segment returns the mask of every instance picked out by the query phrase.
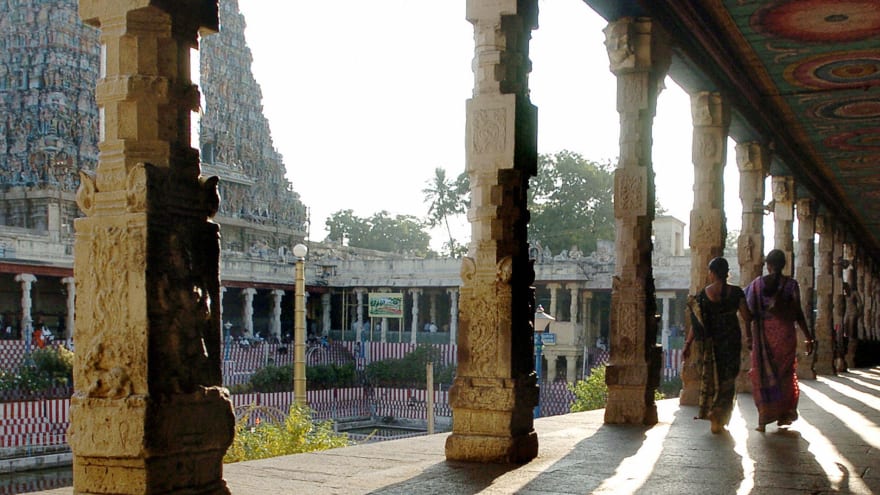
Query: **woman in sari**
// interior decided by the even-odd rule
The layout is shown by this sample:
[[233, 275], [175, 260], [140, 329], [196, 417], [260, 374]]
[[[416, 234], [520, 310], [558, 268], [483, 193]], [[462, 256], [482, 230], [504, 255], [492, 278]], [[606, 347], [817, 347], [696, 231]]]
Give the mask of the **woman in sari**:
[[807, 325], [800, 301], [799, 286], [796, 280], [781, 274], [786, 262], [784, 252], [774, 249], [769, 252], [765, 259], [768, 274], [757, 278], [747, 287], [746, 296], [749, 308], [754, 317], [752, 332], [747, 339], [747, 345], [751, 351], [751, 371], [752, 394], [759, 414], [757, 431], [764, 432], [767, 424], [774, 422], [780, 427], [786, 427], [798, 418], [797, 410], [799, 391], [796, 374], [797, 360], [797, 336], [795, 325], [806, 335], [807, 355], [811, 354], [815, 342]]
[[745, 294], [740, 287], [727, 284], [729, 266], [726, 258], [716, 257], [709, 264], [709, 273], [710, 283], [695, 297], [690, 299], [688, 303], [692, 317], [691, 331], [686, 341], [683, 353], [685, 360], [690, 356], [691, 346], [694, 339], [702, 341], [700, 357], [703, 363], [701, 380], [698, 418], [711, 420], [711, 433], [720, 434], [729, 421], [733, 409], [736, 392], [735, 384], [740, 368], [740, 358], [742, 334], [737, 313], [742, 317], [747, 326], [751, 320], [751, 315], [745, 301]]

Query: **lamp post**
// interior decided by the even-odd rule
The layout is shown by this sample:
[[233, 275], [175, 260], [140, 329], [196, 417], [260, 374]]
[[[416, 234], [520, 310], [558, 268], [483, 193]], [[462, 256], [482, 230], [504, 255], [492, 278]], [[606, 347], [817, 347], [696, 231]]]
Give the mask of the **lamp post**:
[[[553, 316], [546, 314], [542, 306], [538, 305], [535, 312], [534, 321], [535, 370], [537, 382], [540, 390], [542, 367], [543, 334], [549, 330], [550, 323], [556, 319]], [[535, 407], [533, 415], [536, 419], [541, 416], [540, 391], [538, 403]], [[543, 330], [539, 330], [540, 325], [544, 326]], [[546, 325], [542, 324], [546, 321]]]
[[306, 405], [306, 350], [305, 287], [304, 260], [308, 250], [304, 244], [296, 244], [292, 251], [296, 258], [295, 273], [294, 346], [294, 403], [301, 405]]

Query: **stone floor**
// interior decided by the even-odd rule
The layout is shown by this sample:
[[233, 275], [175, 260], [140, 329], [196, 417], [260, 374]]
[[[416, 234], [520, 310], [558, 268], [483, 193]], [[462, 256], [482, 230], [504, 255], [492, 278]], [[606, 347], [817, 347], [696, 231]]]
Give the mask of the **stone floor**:
[[[603, 425], [603, 410], [538, 419], [536, 424], [540, 444], [538, 457], [528, 464], [516, 466], [447, 462], [444, 457], [445, 434], [350, 447], [342, 449], [227, 465], [224, 474], [233, 495], [293, 494], [587, 494], [769, 494], [880, 493], [880, 369], [866, 369], [801, 383], [800, 419], [785, 431], [769, 425], [765, 434], [754, 431], [756, 412], [750, 395], [741, 394], [728, 433], [712, 435], [707, 421], [693, 420], [696, 407], [679, 407], [677, 399], [658, 402], [660, 423], [652, 427]], [[41, 493], [59, 495], [73, 492], [69, 488]]]

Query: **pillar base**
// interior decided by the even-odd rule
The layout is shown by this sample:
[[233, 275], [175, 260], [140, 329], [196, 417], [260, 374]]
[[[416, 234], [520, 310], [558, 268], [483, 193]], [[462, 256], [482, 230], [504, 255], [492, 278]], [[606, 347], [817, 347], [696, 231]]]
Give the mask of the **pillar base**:
[[608, 386], [608, 397], [605, 410], [604, 422], [610, 424], [629, 424], [652, 425], [658, 422], [656, 405], [654, 401], [654, 393], [658, 384], [652, 383], [654, 377], [649, 372], [649, 367], [644, 365], [607, 365], [606, 370], [606, 382]]
[[147, 493], [230, 494], [222, 475], [222, 460], [234, 434], [234, 417], [227, 391], [216, 387], [209, 387], [195, 393], [175, 395], [159, 400], [137, 395], [118, 398], [75, 396], [71, 399], [71, 417], [70, 442], [73, 452], [74, 493], [79, 494], [96, 494], [141, 495]]
[[538, 441], [536, 432], [531, 431], [523, 435], [507, 437], [471, 434], [453, 434], [448, 437], [445, 446], [446, 458], [450, 461], [461, 461], [487, 463], [506, 463], [523, 464], [537, 457], [538, 451]]

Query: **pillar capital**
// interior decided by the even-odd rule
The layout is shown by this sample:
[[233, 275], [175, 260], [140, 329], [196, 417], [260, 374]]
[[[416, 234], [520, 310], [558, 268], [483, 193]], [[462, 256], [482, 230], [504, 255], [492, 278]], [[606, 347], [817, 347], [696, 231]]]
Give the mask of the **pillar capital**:
[[14, 280], [17, 282], [20, 282], [24, 284], [30, 284], [36, 282], [37, 279], [35, 275], [28, 273], [20, 273], [15, 276]]
[[741, 174], [751, 172], [759, 174], [762, 181], [769, 173], [771, 156], [772, 154], [768, 146], [757, 142], [746, 142], [736, 144], [735, 149], [736, 163]]
[[657, 24], [649, 18], [632, 18], [628, 17], [612, 22], [604, 29], [606, 50], [609, 58], [611, 72], [617, 75], [634, 72], [656, 72], [665, 76], [671, 61], [671, 53], [668, 37]]

